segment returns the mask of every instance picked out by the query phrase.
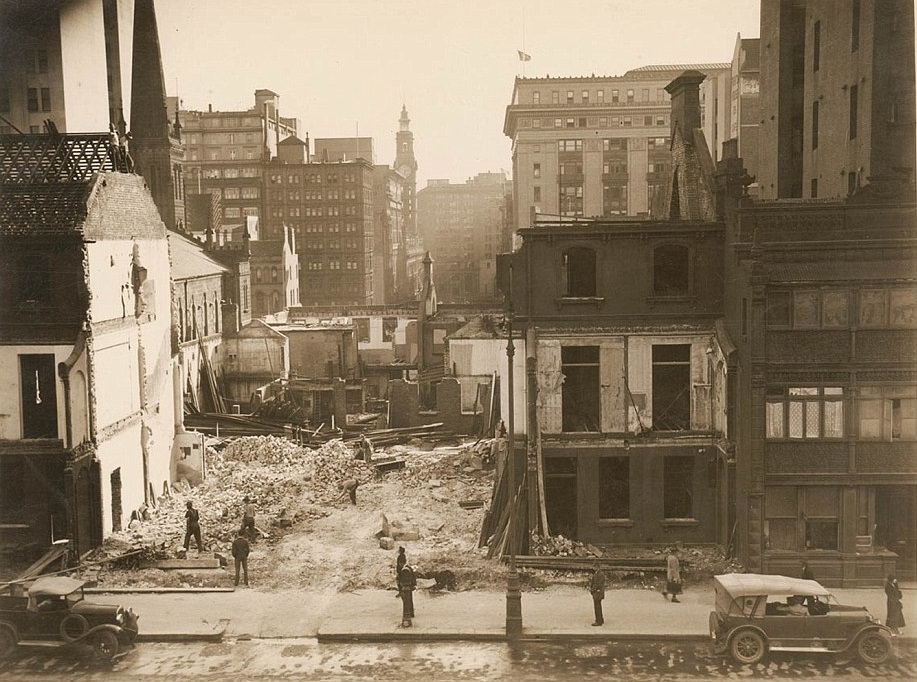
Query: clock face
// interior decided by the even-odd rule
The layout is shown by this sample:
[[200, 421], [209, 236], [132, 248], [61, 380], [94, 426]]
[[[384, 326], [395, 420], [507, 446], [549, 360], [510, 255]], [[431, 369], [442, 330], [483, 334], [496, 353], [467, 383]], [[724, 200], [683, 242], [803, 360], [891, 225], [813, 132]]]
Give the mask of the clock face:
[[407, 178], [410, 178], [414, 170], [408, 165], [403, 165], [399, 167], [399, 171], [401, 175]]

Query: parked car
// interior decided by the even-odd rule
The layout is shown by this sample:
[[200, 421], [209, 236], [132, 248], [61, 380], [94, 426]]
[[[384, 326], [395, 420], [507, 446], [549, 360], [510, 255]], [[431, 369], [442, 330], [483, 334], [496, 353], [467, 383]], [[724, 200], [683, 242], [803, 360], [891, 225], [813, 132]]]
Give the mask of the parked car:
[[709, 618], [710, 634], [716, 650], [720, 653], [728, 652], [737, 663], [756, 664], [770, 651], [833, 653], [852, 652], [865, 663], [878, 664], [887, 660], [894, 650], [890, 630], [871, 615], [865, 607], [840, 605], [829, 591], [816, 581], [792, 578], [780, 575], [742, 574], [727, 574], [714, 577], [715, 607]]
[[111, 660], [127, 651], [132, 645], [138, 633], [138, 616], [131, 610], [126, 610], [119, 606], [89, 603], [84, 598], [84, 581], [66, 577], [40, 577], [30, 586], [24, 595], [0, 595], [0, 659], [8, 656], [19, 646], [65, 647], [90, 648], [97, 659]]

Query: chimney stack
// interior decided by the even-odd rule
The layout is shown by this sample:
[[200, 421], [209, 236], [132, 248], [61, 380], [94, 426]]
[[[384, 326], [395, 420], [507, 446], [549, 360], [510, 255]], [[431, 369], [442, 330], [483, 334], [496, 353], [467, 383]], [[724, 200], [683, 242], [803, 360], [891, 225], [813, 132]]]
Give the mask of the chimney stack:
[[671, 133], [673, 137], [676, 127], [681, 129], [683, 138], [686, 144], [691, 144], [693, 139], [692, 130], [701, 128], [701, 120], [699, 86], [706, 78], [705, 74], [695, 70], [689, 70], [684, 72], [665, 87], [671, 98]]

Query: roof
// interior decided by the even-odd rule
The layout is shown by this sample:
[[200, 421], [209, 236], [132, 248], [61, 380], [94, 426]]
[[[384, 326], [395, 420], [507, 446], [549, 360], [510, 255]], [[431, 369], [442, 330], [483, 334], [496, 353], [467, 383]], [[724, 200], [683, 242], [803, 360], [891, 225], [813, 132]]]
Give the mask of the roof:
[[253, 257], [279, 257], [283, 251], [283, 242], [280, 240], [251, 240], [249, 243], [250, 252]]
[[86, 218], [87, 212], [87, 201], [94, 183], [90, 181], [79, 182], [25, 185], [13, 185], [3, 184], [0, 188], [0, 234], [6, 235], [67, 232], [76, 231]]
[[733, 597], [764, 595], [799, 595], [830, 596], [830, 592], [816, 581], [777, 575], [744, 573], [746, 574], [733, 573], [714, 576], [714, 580], [726, 590]]
[[172, 265], [172, 279], [176, 281], [222, 274], [230, 270], [206, 254], [203, 247], [180, 235], [170, 232], [167, 237], [169, 242]]
[[450, 340], [471, 339], [496, 339], [505, 338], [505, 332], [502, 319], [496, 319], [489, 315], [481, 315], [473, 318], [464, 325], [449, 336]]
[[627, 73], [663, 72], [695, 70], [701, 71], [727, 69], [731, 69], [731, 63], [726, 62], [722, 63], [677, 64], [652, 65], [648, 65], [629, 70]]
[[305, 146], [306, 142], [302, 140], [295, 135], [290, 135], [279, 142], [278, 145], [290, 145], [295, 144], [301, 146]]
[[63, 576], [39, 577], [29, 588], [29, 594], [33, 596], [58, 596], [70, 594], [84, 585], [85, 581]]
[[245, 325], [237, 332], [223, 335], [227, 338], [255, 338], [272, 337], [282, 339], [287, 339], [284, 335], [277, 331], [260, 319], [254, 319]]

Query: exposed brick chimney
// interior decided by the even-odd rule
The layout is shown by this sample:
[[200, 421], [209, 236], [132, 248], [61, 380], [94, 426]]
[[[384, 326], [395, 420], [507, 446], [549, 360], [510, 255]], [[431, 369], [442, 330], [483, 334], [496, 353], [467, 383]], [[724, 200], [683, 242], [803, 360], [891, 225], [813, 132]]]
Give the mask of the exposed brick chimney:
[[701, 127], [701, 114], [700, 107], [699, 86], [706, 78], [705, 74], [695, 70], [689, 70], [684, 72], [665, 87], [671, 98], [671, 132], [674, 138], [674, 132], [677, 127], [681, 129], [683, 138], [687, 144], [692, 144], [693, 136], [690, 131]]

